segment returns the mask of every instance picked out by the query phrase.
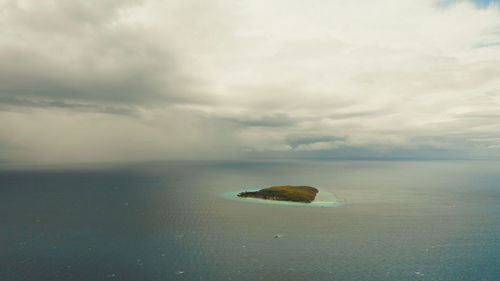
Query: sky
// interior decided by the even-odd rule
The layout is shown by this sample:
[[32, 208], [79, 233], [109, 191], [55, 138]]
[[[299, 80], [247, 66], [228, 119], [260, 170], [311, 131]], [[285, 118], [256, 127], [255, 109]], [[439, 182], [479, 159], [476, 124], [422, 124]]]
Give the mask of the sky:
[[82, 163], [161, 160], [328, 159], [500, 159], [500, 1], [394, 0], [360, 1], [330, 0], [295, 1], [289, 0], [132, 1], [126, 0], [65, 1], [0, 0], [0, 163]]

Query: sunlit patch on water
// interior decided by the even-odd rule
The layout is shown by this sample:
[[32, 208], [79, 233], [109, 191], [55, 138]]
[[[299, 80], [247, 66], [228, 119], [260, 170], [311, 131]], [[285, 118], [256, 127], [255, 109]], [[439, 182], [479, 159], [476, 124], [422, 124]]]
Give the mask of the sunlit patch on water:
[[285, 201], [266, 200], [264, 199], [250, 198], [238, 197], [237, 195], [242, 192], [249, 191], [258, 191], [258, 189], [254, 190], [250, 190], [246, 190], [232, 191], [228, 192], [224, 192], [219, 194], [223, 198], [232, 200], [248, 202], [252, 203], [267, 204], [283, 205], [294, 206], [317, 207], [337, 207], [343, 204], [334, 194], [323, 190], [319, 190], [315, 200], [310, 203], [305, 203]]

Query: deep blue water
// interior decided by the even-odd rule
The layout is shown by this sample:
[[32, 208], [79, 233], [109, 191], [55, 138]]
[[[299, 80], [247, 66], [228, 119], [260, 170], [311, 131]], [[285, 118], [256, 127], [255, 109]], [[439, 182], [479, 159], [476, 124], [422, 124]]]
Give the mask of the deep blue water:
[[[179, 162], [136, 164], [113, 166], [0, 169], [0, 281], [34, 280], [39, 281], [74, 280], [296, 280], [500, 280], [500, 162], [441, 162], [353, 162], [295, 162], [291, 163]], [[225, 199], [220, 193], [283, 184], [314, 186], [336, 195], [343, 202], [341, 206], [332, 208], [261, 204]]]

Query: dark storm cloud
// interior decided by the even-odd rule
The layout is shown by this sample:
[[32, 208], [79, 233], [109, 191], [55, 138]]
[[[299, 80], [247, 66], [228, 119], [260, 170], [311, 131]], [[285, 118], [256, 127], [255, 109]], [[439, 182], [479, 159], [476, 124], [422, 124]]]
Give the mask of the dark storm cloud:
[[132, 1], [93, 1], [86, 3], [65, 2], [23, 7], [11, 1], [4, 8], [11, 30], [0, 46], [0, 100], [16, 106], [57, 107], [74, 107], [101, 110], [100, 108], [109, 107], [116, 109], [117, 104], [123, 108], [129, 106], [125, 111], [131, 111], [133, 105], [146, 106], [176, 102], [185, 103], [195, 103], [207, 99], [189, 87], [195, 81], [179, 72], [175, 59], [169, 52], [168, 44], [158, 44], [155, 35], [145, 28], [133, 27], [118, 23], [121, 11], [132, 5]]
[[346, 137], [320, 136], [290, 136], [286, 138], [286, 143], [295, 149], [296, 148], [301, 145], [308, 145], [318, 143], [330, 142], [341, 141], [346, 141]]
[[[388, 146], [352, 147], [344, 147], [328, 150], [296, 151], [292, 154], [280, 151], [266, 152], [256, 152], [248, 153], [247, 157], [251, 158], [254, 157], [260, 159], [299, 159], [322, 160], [326, 161], [333, 160], [359, 160], [382, 161], [394, 161], [417, 160], [446, 160], [471, 159], [467, 151], [458, 151], [453, 149], [443, 148], [438, 148], [427, 146], [423, 146], [412, 148], [400, 148]], [[499, 155], [490, 155], [483, 155], [480, 159], [495, 159]]]
[[11, 97], [13, 96], [0, 97], [0, 110], [8, 111], [9, 110], [14, 110], [25, 107], [26, 108], [47, 108], [45, 109], [55, 108], [64, 109], [79, 112], [92, 112], [112, 114], [131, 115], [137, 115], [137, 110], [136, 106], [115, 104], [116, 105], [111, 105], [92, 103], [84, 103], [68, 102], [60, 100], [44, 100], [27, 98], [22, 96]]

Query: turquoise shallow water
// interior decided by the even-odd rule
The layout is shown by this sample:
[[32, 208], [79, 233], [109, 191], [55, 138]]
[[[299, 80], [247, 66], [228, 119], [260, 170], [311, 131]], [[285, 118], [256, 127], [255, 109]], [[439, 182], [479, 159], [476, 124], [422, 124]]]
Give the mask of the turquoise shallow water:
[[[134, 164], [120, 166], [44, 168], [17, 170], [3, 169], [0, 173], [0, 281], [137, 280], [360, 280], [500, 280], [500, 166], [498, 162], [461, 161], [449, 162], [349, 162], [299, 162], [277, 163], [241, 162], [177, 162]], [[321, 188], [320, 194], [333, 194], [342, 204], [334, 208], [301, 207], [282, 204], [240, 201], [230, 195], [246, 187], [270, 186], [283, 184], [308, 185]]]
[[244, 202], [247, 203], [265, 204], [284, 205], [289, 206], [312, 207], [338, 207], [343, 203], [335, 195], [329, 192], [319, 189], [315, 202], [306, 203], [283, 201], [263, 200], [247, 198], [238, 197], [237, 194], [247, 191], [257, 191], [260, 189], [251, 190], [247, 189], [247, 190], [232, 191], [219, 193], [219, 196], [226, 199]]

